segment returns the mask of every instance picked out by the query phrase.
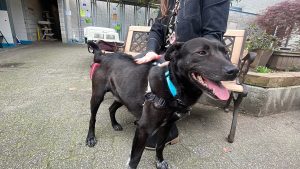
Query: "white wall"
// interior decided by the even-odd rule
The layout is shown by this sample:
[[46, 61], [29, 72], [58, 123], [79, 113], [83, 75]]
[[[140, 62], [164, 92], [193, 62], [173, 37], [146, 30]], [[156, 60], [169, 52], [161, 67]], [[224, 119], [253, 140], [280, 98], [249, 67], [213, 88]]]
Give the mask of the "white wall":
[[6, 5], [10, 6], [10, 10], [12, 18], [13, 18], [12, 20], [14, 28], [15, 33], [19, 40], [28, 40], [27, 37], [27, 33], [24, 18], [23, 12], [22, 3], [20, 0], [11, 0], [7, 1], [8, 4]]
[[[3, 10], [0, 10], [0, 29], [1, 31], [8, 43], [14, 43], [13, 40], [10, 24], [8, 14], [8, 12]], [[3, 41], [4, 43], [6, 42], [4, 41]]]
[[232, 5], [237, 7], [241, 7], [242, 8], [244, 12], [248, 12], [258, 14], [264, 11], [267, 7], [272, 6], [276, 4], [287, 0], [242, 0], [239, 2], [233, 2]]

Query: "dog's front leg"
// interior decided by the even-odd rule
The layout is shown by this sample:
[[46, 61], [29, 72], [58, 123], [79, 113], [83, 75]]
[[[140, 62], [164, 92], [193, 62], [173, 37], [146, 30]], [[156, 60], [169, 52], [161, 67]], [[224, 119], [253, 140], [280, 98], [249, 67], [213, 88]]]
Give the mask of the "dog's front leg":
[[149, 132], [143, 127], [138, 126], [136, 130], [132, 146], [131, 154], [130, 158], [129, 167], [131, 169], [136, 169], [141, 158], [143, 152], [145, 148], [145, 145], [149, 135]]
[[130, 159], [129, 163], [129, 167], [130, 169], [134, 169], [137, 168], [138, 164], [139, 163], [143, 152], [145, 148], [146, 142], [148, 138], [158, 126], [159, 126], [157, 121], [160, 119], [155, 116], [152, 115], [154, 114], [158, 114], [154, 112], [156, 111], [151, 110], [152, 105], [148, 102], [145, 102], [142, 115], [138, 122], [137, 127], [133, 141]]
[[163, 156], [163, 152], [166, 142], [167, 139], [172, 126], [174, 123], [170, 124], [168, 124], [164, 126], [161, 127], [158, 132], [158, 139], [156, 151], [157, 165], [156, 163], [157, 169], [168, 169], [168, 163], [164, 160]]

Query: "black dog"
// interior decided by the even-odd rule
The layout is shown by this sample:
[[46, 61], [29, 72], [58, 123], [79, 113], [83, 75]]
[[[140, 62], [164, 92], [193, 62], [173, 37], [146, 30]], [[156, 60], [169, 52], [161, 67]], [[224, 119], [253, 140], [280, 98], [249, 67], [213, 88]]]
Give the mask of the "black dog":
[[[136, 168], [139, 162], [144, 149], [147, 138], [155, 132], [158, 132], [159, 140], [156, 147], [157, 168], [169, 168], [163, 157], [163, 151], [167, 136], [173, 123], [181, 117], [182, 112], [195, 103], [204, 91], [215, 97], [224, 100], [228, 99], [229, 95], [228, 91], [221, 85], [220, 81], [231, 80], [235, 79], [239, 70], [231, 63], [227, 57], [227, 52], [225, 46], [219, 42], [202, 38], [196, 38], [183, 44], [179, 43], [171, 46], [167, 51], [164, 58], [171, 63], [166, 67], [152, 66], [151, 63], [140, 65], [135, 64], [134, 60], [128, 55], [119, 53], [103, 55], [95, 44], [87, 43], [95, 50], [95, 61], [101, 62], [101, 66], [96, 71], [92, 79], [93, 89], [91, 103], [91, 117], [89, 130], [86, 142], [88, 146], [94, 146], [96, 142], [94, 131], [95, 127], [95, 119], [98, 108], [103, 99], [105, 93], [111, 91], [117, 100], [109, 108], [112, 125], [116, 130], [122, 129], [115, 119], [115, 113], [118, 108], [124, 105], [139, 119], [132, 147], [129, 168]], [[151, 91], [144, 96], [149, 81]]]

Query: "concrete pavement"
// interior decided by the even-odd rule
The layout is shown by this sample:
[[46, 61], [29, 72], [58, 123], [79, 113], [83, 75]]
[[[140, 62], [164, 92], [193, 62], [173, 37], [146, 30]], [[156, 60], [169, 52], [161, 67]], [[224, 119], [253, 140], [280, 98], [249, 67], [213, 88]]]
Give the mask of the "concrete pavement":
[[[97, 145], [93, 148], [85, 147], [85, 142], [90, 114], [89, 109], [89, 101], [91, 94], [91, 82], [89, 78], [89, 66], [92, 60], [92, 55], [88, 53], [85, 46], [72, 46], [54, 42], [36, 44], [23, 48], [11, 49], [0, 52], [0, 168], [15, 168], [30, 169], [34, 168], [73, 169], [77, 168], [116, 169], [126, 168], [125, 164], [129, 156], [133, 136], [135, 128], [133, 124], [134, 118], [123, 106], [117, 112], [117, 119], [123, 127], [123, 131], [117, 132], [112, 129], [109, 118], [108, 109], [113, 100], [111, 94], [107, 95], [98, 113], [96, 127]], [[231, 115], [224, 112], [217, 108], [198, 104], [194, 106], [193, 110], [190, 116], [178, 122], [181, 143], [166, 147], [164, 155], [171, 168], [178, 169], [214, 169], [218, 168], [231, 169], [266, 168], [279, 169], [286, 168], [293, 169], [300, 168], [300, 112], [290, 112], [259, 118], [239, 114], [238, 125], [235, 142], [231, 144], [226, 142], [226, 137], [230, 129]], [[145, 151], [139, 166], [142, 169], [154, 168], [155, 153], [151, 151]]]

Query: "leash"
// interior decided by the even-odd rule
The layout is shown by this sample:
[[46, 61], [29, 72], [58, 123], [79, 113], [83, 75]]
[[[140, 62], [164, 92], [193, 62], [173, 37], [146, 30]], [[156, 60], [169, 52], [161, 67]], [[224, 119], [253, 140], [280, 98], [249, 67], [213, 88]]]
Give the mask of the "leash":
[[167, 48], [176, 41], [175, 28], [176, 25], [178, 12], [180, 8], [180, 4], [179, 0], [176, 0], [174, 10], [173, 8], [172, 13], [168, 26], [168, 33], [166, 39], [166, 44], [168, 45], [164, 46]]

